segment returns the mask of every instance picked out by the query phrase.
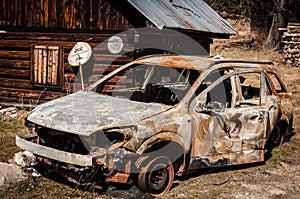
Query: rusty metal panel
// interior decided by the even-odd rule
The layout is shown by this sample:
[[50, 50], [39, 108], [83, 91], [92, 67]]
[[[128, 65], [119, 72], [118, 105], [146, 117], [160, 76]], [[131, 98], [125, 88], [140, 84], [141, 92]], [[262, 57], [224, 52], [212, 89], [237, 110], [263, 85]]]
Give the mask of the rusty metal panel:
[[[80, 91], [63, 98], [58, 99], [42, 104], [33, 111], [28, 118], [28, 120], [35, 123], [48, 128], [52, 128], [58, 130], [58, 131], [69, 132], [76, 134], [88, 136], [102, 128], [112, 127], [116, 125], [126, 125], [131, 124], [132, 121], [137, 121], [164, 111], [168, 107], [160, 104], [141, 103], [117, 98], [101, 96], [91, 92], [84, 91]], [[102, 110], [107, 110], [112, 109], [108, 112]]]
[[175, 28], [205, 32], [209, 32], [217, 34], [235, 35], [235, 28], [226, 21], [221, 17], [210, 7], [202, 0], [187, 1], [181, 0], [175, 0], [171, 1], [167, 0], [128, 0], [133, 6], [161, 30], [163, 27], [170, 28]]
[[91, 155], [82, 155], [58, 150], [48, 147], [37, 144], [34, 143], [21, 138], [21, 137], [16, 136], [16, 145], [21, 148], [28, 151], [41, 156], [50, 158], [56, 160], [62, 161], [66, 163], [84, 166], [92, 166], [93, 164], [93, 156]]

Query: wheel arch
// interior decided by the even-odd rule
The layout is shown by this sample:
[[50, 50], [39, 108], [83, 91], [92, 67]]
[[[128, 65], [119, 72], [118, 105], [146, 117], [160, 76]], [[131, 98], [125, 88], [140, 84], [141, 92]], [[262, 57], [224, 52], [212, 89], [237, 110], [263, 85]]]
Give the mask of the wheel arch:
[[184, 141], [183, 137], [182, 137], [176, 133], [172, 132], [161, 132], [152, 137], [148, 139], [141, 145], [137, 151], [140, 155], [152, 156], [156, 156], [159, 155], [168, 157], [173, 164], [175, 172], [182, 171], [185, 166], [185, 161], [186, 153], [187, 149], [185, 149]]

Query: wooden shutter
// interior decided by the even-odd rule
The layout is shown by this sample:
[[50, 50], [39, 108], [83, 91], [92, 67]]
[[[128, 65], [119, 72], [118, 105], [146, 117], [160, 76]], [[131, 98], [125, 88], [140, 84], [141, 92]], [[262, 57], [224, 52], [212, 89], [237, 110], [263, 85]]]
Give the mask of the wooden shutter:
[[35, 45], [32, 50], [31, 63], [31, 80], [34, 86], [39, 86], [37, 85], [46, 86], [61, 87], [62, 84], [61, 79], [63, 75], [61, 59], [62, 61], [62, 51], [61, 47], [57, 46], [45, 46]]

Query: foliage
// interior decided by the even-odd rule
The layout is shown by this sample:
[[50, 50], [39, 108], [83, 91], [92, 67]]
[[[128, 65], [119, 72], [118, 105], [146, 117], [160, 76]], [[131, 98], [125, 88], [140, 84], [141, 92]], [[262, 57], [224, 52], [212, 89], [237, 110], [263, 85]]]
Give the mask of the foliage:
[[233, 1], [225, 0], [227, 1], [217, 0], [205, 0], [212, 8], [219, 12], [227, 11], [227, 13], [234, 14], [242, 15], [250, 19], [251, 31], [259, 33], [261, 37], [266, 39], [266, 45], [270, 47], [278, 47], [282, 34], [278, 29], [287, 27], [288, 22], [300, 22], [300, 7], [299, 0], [241, 0]]
[[244, 14], [242, 2], [243, 0], [232, 1], [228, 0], [205, 0], [205, 2], [209, 5], [215, 10], [219, 12], [226, 12], [231, 14], [242, 15]]

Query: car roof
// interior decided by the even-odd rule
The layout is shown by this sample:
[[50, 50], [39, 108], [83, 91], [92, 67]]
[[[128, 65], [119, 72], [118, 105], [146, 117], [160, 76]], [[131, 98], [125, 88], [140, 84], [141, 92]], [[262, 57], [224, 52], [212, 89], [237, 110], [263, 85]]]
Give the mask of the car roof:
[[240, 68], [250, 68], [264, 70], [270, 72], [276, 72], [272, 66], [275, 65], [271, 62], [265, 61], [252, 61], [244, 60], [222, 59], [217, 59], [207, 56], [199, 56], [177, 55], [168, 55], [162, 54], [164, 55], [152, 55], [139, 58], [134, 63], [141, 64], [158, 65], [171, 67], [178, 68], [184, 68], [197, 70], [204, 71], [210, 68], [215, 65], [219, 64], [224, 63], [232, 64], [232, 66], [236, 66]]

